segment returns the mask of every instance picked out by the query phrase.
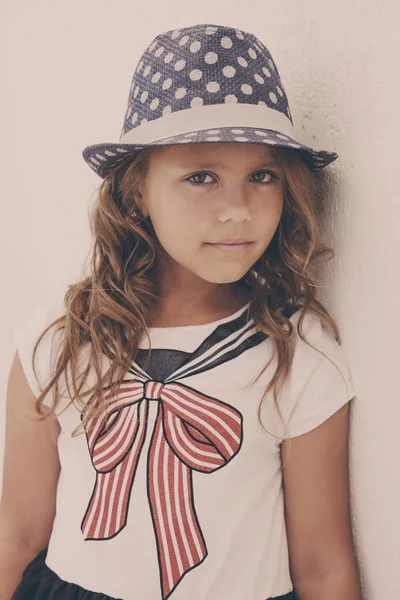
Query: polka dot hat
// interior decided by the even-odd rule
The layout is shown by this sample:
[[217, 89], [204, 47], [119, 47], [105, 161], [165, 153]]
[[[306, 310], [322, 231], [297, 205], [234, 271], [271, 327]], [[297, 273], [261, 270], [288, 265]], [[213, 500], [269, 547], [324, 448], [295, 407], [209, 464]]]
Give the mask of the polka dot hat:
[[310, 169], [317, 172], [338, 158], [336, 153], [312, 148], [299, 142], [295, 134], [287, 96], [275, 63], [269, 51], [255, 35], [238, 29], [221, 25], [200, 24], [176, 30], [171, 30], [157, 35], [142, 55], [134, 72], [121, 134], [118, 142], [101, 143], [87, 146], [82, 153], [86, 162], [101, 177], [126, 157], [147, 146], [207, 142], [262, 143], [298, 149]]

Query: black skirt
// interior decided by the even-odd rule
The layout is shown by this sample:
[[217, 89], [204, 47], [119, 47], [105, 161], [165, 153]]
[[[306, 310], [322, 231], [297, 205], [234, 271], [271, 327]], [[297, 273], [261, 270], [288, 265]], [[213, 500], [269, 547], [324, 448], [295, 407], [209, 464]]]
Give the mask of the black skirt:
[[[18, 586], [12, 596], [11, 600], [124, 600], [121, 598], [115, 598], [101, 593], [93, 592], [83, 588], [79, 585], [67, 582], [61, 579], [46, 565], [45, 560], [48, 550], [44, 550], [33, 559], [24, 570], [22, 578]], [[296, 593], [292, 591], [286, 594], [276, 597], [265, 599], [268, 600], [297, 600]]]

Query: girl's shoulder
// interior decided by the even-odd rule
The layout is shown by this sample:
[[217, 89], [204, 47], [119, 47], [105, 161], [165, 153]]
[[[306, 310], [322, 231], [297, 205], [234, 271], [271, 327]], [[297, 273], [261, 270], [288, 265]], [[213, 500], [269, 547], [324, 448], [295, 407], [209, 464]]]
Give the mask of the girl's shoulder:
[[[27, 380], [35, 396], [40, 396], [41, 388], [49, 378], [53, 371], [57, 354], [57, 349], [62, 338], [62, 330], [56, 326], [51, 328], [45, 333], [44, 332], [54, 321], [65, 314], [65, 307], [64, 300], [66, 289], [52, 291], [50, 296], [38, 303], [20, 317], [12, 332], [12, 340], [15, 351], [17, 352]], [[37, 347], [34, 365], [38, 379], [36, 378], [32, 363], [34, 349], [42, 333], [44, 334]]]
[[[347, 379], [349, 372], [349, 367], [346, 352], [342, 340], [338, 341], [336, 338], [333, 330], [326, 319], [321, 315], [311, 310], [305, 311], [301, 308], [289, 318], [292, 323], [295, 331], [295, 347], [292, 366], [293, 376], [298, 380], [312, 377], [312, 374], [317, 373], [322, 377], [329, 377], [333, 368], [340, 375], [344, 375]], [[303, 312], [304, 316], [301, 325], [299, 322]]]
[[[327, 321], [323, 316], [312, 310], [305, 310], [302, 308], [292, 314], [289, 319], [294, 327], [296, 342], [296, 353], [299, 355], [307, 352], [308, 342], [317, 348], [317, 350], [310, 349], [310, 357], [322, 351], [335, 352], [340, 353], [341, 346], [335, 337], [333, 330]], [[299, 335], [299, 330], [306, 339], [306, 343]], [[300, 319], [303, 315], [303, 318], [300, 325]]]
[[[337, 341], [333, 331], [325, 319], [313, 311], [305, 311], [303, 320], [300, 329], [305, 339], [303, 340], [297, 332], [297, 326], [304, 309], [300, 309], [290, 316], [290, 320], [295, 329], [295, 349], [287, 381], [283, 389], [281, 409], [288, 427], [289, 435], [295, 437], [307, 432], [316, 427], [356, 396], [347, 354], [343, 345]], [[282, 438], [286, 438], [286, 434], [282, 434]]]

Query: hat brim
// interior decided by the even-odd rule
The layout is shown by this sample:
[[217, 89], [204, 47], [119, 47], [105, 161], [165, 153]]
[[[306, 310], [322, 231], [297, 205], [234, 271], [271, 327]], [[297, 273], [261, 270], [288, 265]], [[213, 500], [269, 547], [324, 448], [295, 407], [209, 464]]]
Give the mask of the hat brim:
[[220, 127], [218, 128], [188, 132], [150, 142], [145, 144], [101, 143], [85, 147], [82, 153], [84, 159], [94, 172], [102, 178], [114, 167], [129, 156], [133, 156], [138, 150], [152, 146], [200, 143], [204, 142], [217, 143], [257, 143], [297, 149], [302, 155], [303, 159], [312, 172], [319, 171], [335, 161], [338, 157], [337, 153], [324, 150], [318, 150], [303, 144], [291, 137], [272, 130], [247, 127]]

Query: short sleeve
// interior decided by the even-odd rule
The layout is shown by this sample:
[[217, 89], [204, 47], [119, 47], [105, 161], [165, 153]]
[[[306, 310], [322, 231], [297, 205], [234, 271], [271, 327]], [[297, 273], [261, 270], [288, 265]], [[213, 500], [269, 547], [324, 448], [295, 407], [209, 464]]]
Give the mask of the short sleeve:
[[[42, 332], [56, 319], [65, 313], [63, 297], [58, 295], [43, 303], [25, 317], [13, 332], [13, 341], [29, 385], [34, 395], [38, 397], [51, 378], [56, 364], [57, 352], [62, 335], [57, 326], [50, 328], [40, 341], [35, 356], [35, 368], [38, 381], [32, 368], [32, 358], [34, 347]], [[52, 405], [52, 389], [42, 401], [47, 407]]]
[[[315, 313], [308, 311], [303, 319], [302, 330], [307, 341], [318, 349], [311, 348], [296, 333], [297, 339], [289, 385], [284, 396], [283, 414], [288, 431], [282, 435], [283, 439], [303, 434], [317, 427], [330, 417], [355, 396], [355, 391], [352, 384], [350, 371], [346, 356], [342, 346], [336, 340], [331, 329], [324, 319]], [[301, 311], [297, 311], [291, 320], [296, 329]]]

